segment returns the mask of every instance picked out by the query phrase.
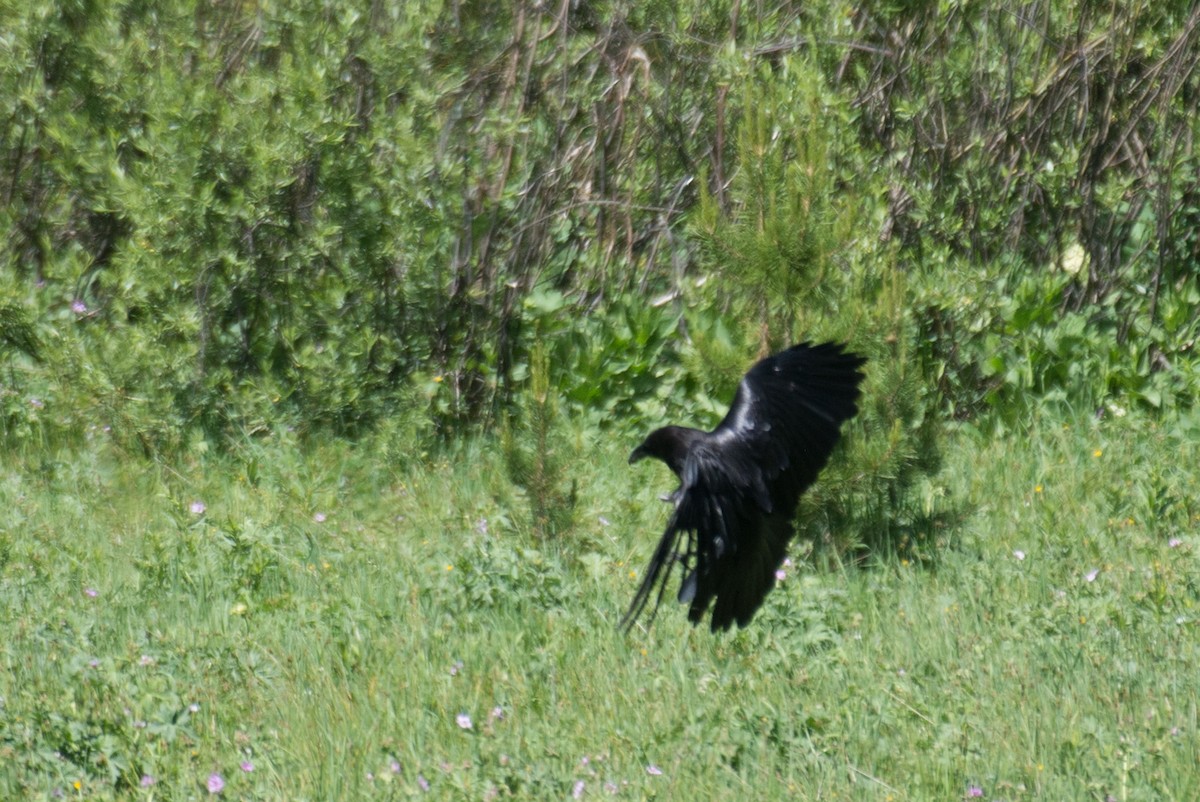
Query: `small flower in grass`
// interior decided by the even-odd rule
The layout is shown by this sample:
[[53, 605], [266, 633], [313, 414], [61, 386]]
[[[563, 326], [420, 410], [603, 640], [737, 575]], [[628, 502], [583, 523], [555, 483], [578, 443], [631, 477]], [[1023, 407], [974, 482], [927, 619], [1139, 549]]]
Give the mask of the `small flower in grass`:
[[393, 757], [389, 762], [389, 769], [392, 774], [397, 775], [401, 774], [401, 765], [399, 761]]
[[498, 721], [503, 720], [504, 716], [504, 711], [501, 706], [497, 705], [490, 711], [490, 716], [493, 720]]
[[1020, 550], [1013, 550], [1013, 556], [1019, 561], [1023, 561], [1026, 557], [1025, 551]]
[[1100, 569], [1096, 568], [1088, 572], [1085, 576], [1086, 581], [1090, 583], [1094, 582], [1100, 573]]
[[1173, 537], [1168, 540], [1168, 546], [1171, 548], [1176, 548], [1183, 544], [1183, 540], [1177, 537]]
[[89, 587], [84, 589], [84, 594], [90, 598], [96, 598], [99, 594], [97, 590]]
[[1103, 450], [1098, 448], [1093, 451], [1093, 454], [1092, 454], [1094, 458], [1098, 458], [1102, 456], [1103, 454]]
[[154, 658], [151, 656], [143, 654], [139, 660], [139, 665], [144, 666], [152, 666], [155, 662]]
[[463, 668], [464, 665], [462, 660], [457, 660], [450, 668], [449, 672], [452, 677], [457, 675]]
[[199, 703], [192, 702], [194, 703], [189, 704], [188, 709], [189, 713], [197, 713], [200, 711], [200, 707]]
[[786, 578], [786, 572], [781, 568], [776, 570], [774, 575], [777, 582], [783, 582]]
[[649, 764], [646, 768], [647, 773], [652, 776], [660, 776], [664, 773], [657, 765], [653, 764]]
[[317, 523], [324, 523], [326, 520], [326, 513], [318, 511], [313, 516], [313, 520]]
[[482, 517], [477, 520], [475, 527], [476, 531], [481, 535], [488, 535], [488, 522], [486, 518]]
[[968, 787], [966, 794], [966, 798], [979, 798], [984, 796], [983, 788], [973, 785]]
[[71, 303], [71, 309], [75, 314], [80, 315], [87, 314], [88, 310], [87, 306], [82, 300], [76, 299]]
[[152, 775], [146, 774], [142, 774], [139, 784], [141, 788], [147, 788], [152, 786], [156, 783], [156, 779]]
[[250, 773], [254, 771], [255, 767], [252, 761], [248, 759], [240, 762], [240, 769], [245, 773]]
[[89, 662], [89, 666], [92, 668], [98, 668], [101, 664], [99, 658], [92, 658]]
[[572, 794], [572, 798], [577, 800], [582, 798], [585, 788], [585, 781], [581, 780], [577, 780], [573, 787]]
[[473, 728], [473, 724], [470, 717], [467, 713], [463, 712], [456, 716], [456, 722], [459, 727], [464, 730], [469, 730]]
[[418, 785], [422, 791], [427, 793], [430, 789], [430, 785], [426, 778], [421, 774], [417, 774], [417, 781]]
[[607, 527], [611, 525], [610, 521], [604, 515], [598, 516], [599, 523], [603, 526]]
[[214, 795], [221, 793], [225, 786], [225, 781], [219, 773], [213, 772], [207, 779], [206, 787], [209, 793]]
[[40, 398], [34, 397], [29, 398], [29, 404], [36, 409], [40, 409], [44, 408], [44, 402]]
[[200, 500], [194, 500], [189, 507], [190, 512], [194, 515], [198, 516], [203, 515], [206, 511], [206, 506], [204, 502]]

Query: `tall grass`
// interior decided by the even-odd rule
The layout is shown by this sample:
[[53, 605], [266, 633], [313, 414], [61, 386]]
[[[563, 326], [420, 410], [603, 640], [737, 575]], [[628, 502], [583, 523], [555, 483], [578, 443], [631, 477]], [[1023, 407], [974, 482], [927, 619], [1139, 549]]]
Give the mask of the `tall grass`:
[[375, 447], [266, 442], [165, 466], [127, 455], [111, 444], [16, 461], [0, 471], [0, 798], [175, 799], [204, 797], [217, 774], [225, 796], [247, 799], [443, 798], [867, 799], [1200, 799], [1198, 584], [1196, 420], [1165, 423], [1110, 412], [1106, 417], [1049, 416], [998, 438], [960, 429], [947, 450], [950, 500], [961, 521], [936, 532], [938, 559], [910, 564], [901, 553], [875, 555], [860, 568], [814, 570], [798, 559], [749, 629], [721, 638], [690, 627], [678, 609], [664, 609], [652, 628], [623, 638], [614, 628], [666, 516], [656, 492], [672, 485], [665, 471], [624, 465], [625, 443], [592, 442], [577, 457], [579, 526], [567, 541], [535, 539], [493, 441], [399, 467]]

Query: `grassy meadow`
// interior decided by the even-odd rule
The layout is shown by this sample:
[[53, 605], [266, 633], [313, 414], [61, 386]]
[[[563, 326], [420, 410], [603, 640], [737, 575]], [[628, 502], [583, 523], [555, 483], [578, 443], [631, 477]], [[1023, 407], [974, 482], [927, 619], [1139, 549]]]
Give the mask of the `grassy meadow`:
[[1191, 416], [1168, 422], [1111, 410], [1104, 416], [1042, 416], [1024, 428], [985, 434], [964, 425], [948, 441], [944, 504], [955, 512], [919, 565], [894, 554], [871, 555], [858, 568], [800, 554], [749, 629], [720, 637], [687, 625], [681, 608], [664, 607], [653, 627], [624, 636], [615, 629], [666, 516], [655, 495], [672, 484], [661, 465], [626, 466], [627, 441], [579, 435], [570, 473], [578, 480], [577, 527], [555, 543], [530, 536], [525, 502], [506, 479], [494, 442], [481, 440], [446, 455], [412, 455], [384, 437], [356, 446], [251, 440], [223, 455], [192, 448], [193, 457], [168, 466], [128, 454], [98, 431], [85, 449], [32, 451], [0, 469], [0, 661], [0, 799], [164, 799], [537, 799], [1188, 800], [1200, 798], [1197, 481], [1199, 421]]

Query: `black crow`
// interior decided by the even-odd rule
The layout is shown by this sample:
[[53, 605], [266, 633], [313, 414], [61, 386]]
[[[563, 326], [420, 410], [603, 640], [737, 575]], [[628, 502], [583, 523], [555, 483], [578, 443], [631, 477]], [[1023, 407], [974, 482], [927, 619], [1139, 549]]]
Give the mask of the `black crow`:
[[[630, 455], [630, 464], [649, 456], [662, 460], [678, 477], [681, 485], [670, 495], [674, 510], [621, 627], [630, 630], [659, 585], [651, 620], [660, 605], [672, 568], [678, 562], [683, 576], [677, 599], [689, 606], [688, 619], [696, 625], [712, 605], [711, 630], [728, 630], [734, 622], [746, 627], [772, 587], [793, 533], [793, 518], [800, 495], [815, 481], [838, 440], [840, 423], [856, 415], [865, 359], [834, 343], [803, 343], [757, 362], [741, 381], [729, 413], [712, 432], [670, 425], [653, 431]], [[686, 547], [677, 551], [681, 535], [686, 536]]]

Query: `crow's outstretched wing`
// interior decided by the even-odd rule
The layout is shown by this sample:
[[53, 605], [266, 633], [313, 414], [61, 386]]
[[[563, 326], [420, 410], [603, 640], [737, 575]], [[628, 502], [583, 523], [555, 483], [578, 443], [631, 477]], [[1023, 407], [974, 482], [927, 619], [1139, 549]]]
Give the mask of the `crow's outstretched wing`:
[[726, 470], [753, 479], [756, 492], [767, 492], [775, 507], [794, 507], [801, 493], [814, 483], [820, 470], [824, 467], [839, 437], [841, 423], [856, 415], [864, 358], [845, 352], [841, 346], [830, 342], [815, 346], [804, 343], [757, 362], [741, 381], [731, 409], [711, 435], [711, 444], [719, 449], [719, 457]]
[[697, 624], [712, 606], [712, 630], [747, 625], [773, 584], [793, 531], [792, 518], [800, 495], [815, 481], [839, 438], [840, 424], [856, 413], [863, 359], [832, 343], [813, 346], [805, 343], [760, 361], [744, 376], [728, 414], [713, 432], [687, 438], [685, 443], [673, 442], [680, 430], [673, 426], [652, 434], [643, 446], [644, 452], [680, 467], [675, 509], [623, 624], [631, 626], [658, 588], [654, 610], [662, 600], [672, 567], [678, 562], [683, 574], [678, 600], [689, 605], [689, 620]]

